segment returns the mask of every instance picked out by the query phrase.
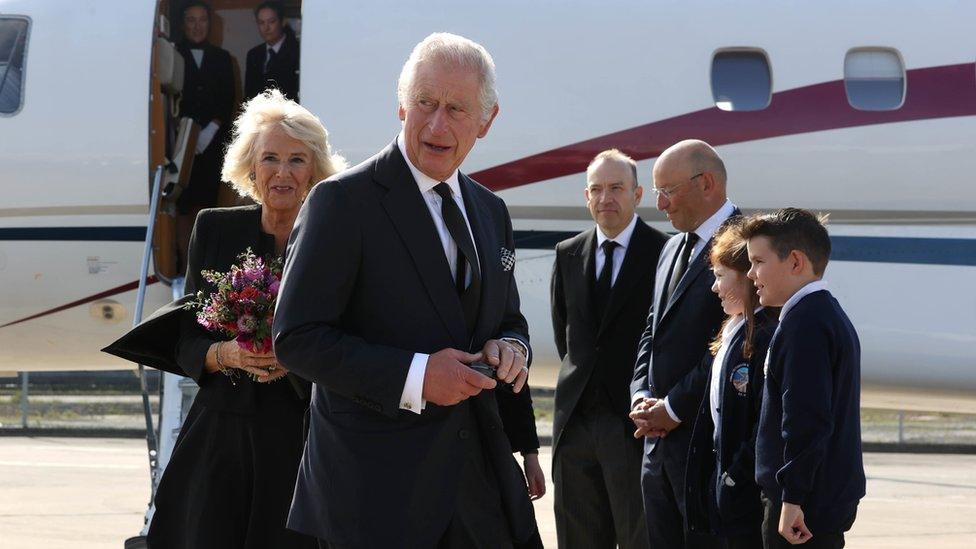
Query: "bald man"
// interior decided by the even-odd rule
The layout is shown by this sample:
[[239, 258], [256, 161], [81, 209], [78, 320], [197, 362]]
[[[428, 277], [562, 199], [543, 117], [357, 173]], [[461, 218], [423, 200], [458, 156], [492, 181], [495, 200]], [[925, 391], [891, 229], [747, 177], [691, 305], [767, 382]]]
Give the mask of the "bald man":
[[710, 290], [715, 278], [708, 266], [707, 251], [713, 235], [723, 222], [739, 212], [726, 196], [726, 171], [722, 160], [711, 146], [700, 140], [685, 140], [665, 150], [654, 164], [653, 175], [656, 207], [665, 213], [678, 233], [669, 240], [662, 251], [657, 267], [652, 310], [640, 342], [631, 390], [632, 418], [636, 426], [635, 436], [645, 438], [641, 484], [651, 547], [665, 547], [670, 549], [724, 547], [724, 542], [695, 524], [688, 526], [686, 500], [690, 506], [700, 499], [707, 486], [685, 488], [685, 477], [692, 424], [703, 395], [706, 381], [698, 366], [719, 329], [724, 317], [719, 298]]

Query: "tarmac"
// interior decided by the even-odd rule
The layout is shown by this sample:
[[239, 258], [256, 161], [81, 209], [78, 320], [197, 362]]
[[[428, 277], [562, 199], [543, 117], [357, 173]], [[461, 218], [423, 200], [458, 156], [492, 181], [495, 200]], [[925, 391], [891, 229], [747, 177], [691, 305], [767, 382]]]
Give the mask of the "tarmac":
[[[121, 548], [124, 540], [140, 531], [150, 490], [145, 442], [137, 439], [94, 439], [34, 437], [0, 437], [0, 547], [7, 549], [34, 548]], [[868, 480], [868, 496], [862, 501], [854, 528], [847, 536], [849, 548], [976, 548], [976, 455], [866, 453], [865, 464]], [[546, 496], [534, 504], [546, 547], [556, 547], [551, 483]], [[550, 448], [543, 448], [540, 457], [547, 472], [551, 462]]]

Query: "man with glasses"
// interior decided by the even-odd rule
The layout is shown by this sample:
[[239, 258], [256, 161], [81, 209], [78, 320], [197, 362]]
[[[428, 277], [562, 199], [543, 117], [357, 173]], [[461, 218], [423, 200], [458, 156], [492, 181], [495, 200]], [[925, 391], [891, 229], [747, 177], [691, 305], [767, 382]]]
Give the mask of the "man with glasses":
[[714, 234], [724, 221], [740, 212], [726, 197], [726, 171], [722, 160], [711, 146], [700, 140], [685, 140], [664, 151], [654, 164], [653, 173], [656, 207], [665, 213], [678, 233], [667, 242], [658, 261], [651, 314], [640, 342], [631, 390], [632, 418], [637, 428], [634, 435], [645, 439], [641, 482], [651, 547], [686, 548], [723, 547], [723, 541], [708, 534], [688, 531], [685, 498], [702, 498], [694, 489], [707, 490], [708, 486], [685, 488], [685, 471], [691, 435], [691, 424], [701, 402], [706, 380], [698, 366], [719, 329], [724, 315], [719, 298], [710, 289], [715, 279], [707, 264], [707, 249]]
[[553, 470], [557, 538], [561, 547], [613, 547], [646, 549], [648, 542], [638, 478], [642, 459], [642, 443], [631, 436], [626, 415], [630, 409], [629, 388], [637, 346], [650, 307], [656, 264], [667, 235], [647, 226], [635, 213], [644, 189], [637, 182], [636, 161], [613, 148], [598, 154], [587, 168], [586, 203], [597, 226], [558, 244], [552, 280], [552, 315], [556, 345], [562, 364], [555, 395]]

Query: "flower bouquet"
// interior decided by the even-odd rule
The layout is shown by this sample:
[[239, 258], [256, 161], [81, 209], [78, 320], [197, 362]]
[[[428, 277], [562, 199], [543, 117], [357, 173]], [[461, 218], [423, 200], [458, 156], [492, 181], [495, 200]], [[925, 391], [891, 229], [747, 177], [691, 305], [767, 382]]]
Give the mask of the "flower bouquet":
[[187, 308], [198, 309], [196, 314], [197, 322], [208, 330], [234, 340], [240, 346], [249, 352], [261, 354], [272, 351], [272, 325], [274, 311], [282, 274], [283, 266], [280, 260], [266, 260], [257, 256], [249, 248], [238, 256], [238, 263], [231, 266], [230, 270], [224, 273], [207, 270], [201, 272], [204, 279], [217, 289], [208, 296], [202, 291], [198, 292], [195, 299], [187, 303]]

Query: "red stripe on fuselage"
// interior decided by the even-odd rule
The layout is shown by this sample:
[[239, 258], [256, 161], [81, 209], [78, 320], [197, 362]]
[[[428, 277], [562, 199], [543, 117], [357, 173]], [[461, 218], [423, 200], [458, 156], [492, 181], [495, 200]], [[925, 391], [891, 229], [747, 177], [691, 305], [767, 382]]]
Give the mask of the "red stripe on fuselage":
[[[140, 286], [138, 280], [102, 292], [97, 294], [80, 299], [36, 314], [0, 325], [0, 329], [38, 318], [60, 312], [77, 306], [136, 289]], [[158, 282], [157, 277], [153, 275], [146, 278], [147, 286]]]
[[584, 172], [591, 159], [602, 150], [617, 148], [638, 160], [657, 157], [668, 147], [679, 141], [692, 138], [701, 139], [715, 146], [789, 135], [844, 128], [905, 121], [976, 115], [976, 65], [969, 63], [907, 70], [906, 98], [901, 108], [890, 111], [859, 111], [850, 106], [846, 94], [843, 79], [780, 92], [773, 95], [770, 105], [765, 110], [746, 112], [727, 112], [714, 107], [609, 134], [530, 156], [471, 174], [474, 179], [491, 189], [497, 191]]

